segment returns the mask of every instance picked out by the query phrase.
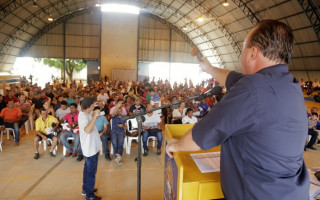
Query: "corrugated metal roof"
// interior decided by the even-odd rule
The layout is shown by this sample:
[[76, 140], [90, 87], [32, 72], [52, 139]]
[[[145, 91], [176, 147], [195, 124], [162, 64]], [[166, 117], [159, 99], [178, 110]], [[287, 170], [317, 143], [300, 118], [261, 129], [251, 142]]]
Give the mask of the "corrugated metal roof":
[[[319, 70], [320, 60], [320, 47], [319, 38], [320, 26], [317, 26], [315, 17], [319, 17], [320, 7], [320, 0], [229, 0], [229, 6], [225, 8], [222, 4], [223, 0], [138, 0], [130, 0], [129, 2], [137, 4], [146, 11], [155, 14], [173, 24], [182, 30], [193, 42], [201, 50], [204, 55], [211, 56], [210, 61], [223, 67], [234, 70], [240, 70], [238, 58], [242, 44], [247, 34], [252, 28], [257, 20], [270, 19], [275, 19], [280, 20], [290, 25], [293, 29], [296, 41], [292, 63], [290, 67], [293, 70]], [[0, 3], [0, 71], [10, 71], [15, 59], [20, 53], [20, 49], [26, 45], [28, 41], [50, 23], [47, 18], [50, 14], [54, 19], [76, 11], [82, 9], [95, 6], [96, 0], [21, 0], [17, 1], [13, 0], [2, 0]], [[306, 3], [312, 4], [314, 15], [308, 18], [308, 13], [310, 9], [305, 12]], [[196, 19], [201, 16], [205, 19], [201, 22]], [[39, 6], [33, 7], [33, 1]], [[187, 26], [187, 31], [181, 28]]]

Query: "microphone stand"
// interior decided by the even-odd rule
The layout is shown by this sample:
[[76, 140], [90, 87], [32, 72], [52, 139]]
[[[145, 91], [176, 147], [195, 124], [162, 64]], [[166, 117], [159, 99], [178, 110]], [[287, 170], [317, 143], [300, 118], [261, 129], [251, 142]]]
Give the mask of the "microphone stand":
[[[141, 168], [142, 164], [141, 155], [141, 140], [142, 122], [144, 121], [143, 116], [144, 115], [164, 108], [177, 106], [178, 105], [183, 102], [190, 100], [197, 99], [201, 100], [213, 95], [218, 95], [213, 92], [211, 92], [209, 93], [202, 93], [198, 95], [186, 98], [182, 100], [175, 101], [171, 103], [155, 108], [145, 111], [139, 111], [135, 114], [129, 115], [131, 116], [124, 117], [123, 121], [130, 119], [136, 119], [138, 123], [138, 154], [136, 159], [137, 163], [137, 200], [141, 200]], [[219, 91], [215, 91], [218, 93], [221, 93], [221, 89], [218, 85], [211, 90], [213, 90], [218, 87], [220, 88]]]

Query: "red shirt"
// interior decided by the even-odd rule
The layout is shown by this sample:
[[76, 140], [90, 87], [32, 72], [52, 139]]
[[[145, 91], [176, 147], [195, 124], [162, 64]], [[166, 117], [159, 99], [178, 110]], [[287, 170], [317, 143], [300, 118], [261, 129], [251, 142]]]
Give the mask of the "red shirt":
[[18, 102], [18, 98], [17, 98], [14, 96], [10, 98], [7, 94], [4, 98], [4, 102], [7, 103], [11, 98], [14, 102], [14, 103]]
[[6, 120], [13, 121], [17, 121], [18, 117], [22, 115], [21, 110], [19, 108], [15, 107], [12, 109], [11, 110], [7, 107], [3, 109], [2, 110], [0, 114], [0, 117], [2, 117], [4, 121], [8, 121]]

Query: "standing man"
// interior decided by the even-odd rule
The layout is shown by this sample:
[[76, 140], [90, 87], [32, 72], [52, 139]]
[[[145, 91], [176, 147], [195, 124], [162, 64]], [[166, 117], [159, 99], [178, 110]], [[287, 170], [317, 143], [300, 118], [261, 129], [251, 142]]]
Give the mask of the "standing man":
[[94, 188], [95, 184], [95, 177], [97, 169], [98, 159], [98, 154], [101, 149], [102, 144], [100, 138], [99, 132], [95, 126], [95, 122], [98, 117], [100, 113], [100, 110], [95, 110], [91, 117], [91, 112], [93, 111], [96, 98], [94, 97], [85, 97], [82, 102], [82, 111], [79, 113], [78, 122], [80, 134], [80, 141], [83, 155], [85, 158], [84, 169], [83, 174], [83, 178], [82, 195], [86, 196], [86, 200], [98, 200], [102, 199], [94, 194], [95, 190]]
[[226, 85], [228, 91], [220, 102], [201, 120], [179, 140], [169, 140], [167, 147], [168, 156], [173, 157], [171, 152], [184, 151], [196, 151], [202, 149], [209, 149], [215, 146], [221, 145], [221, 170], [220, 177], [222, 190], [226, 199], [231, 200], [266, 199], [297, 200], [309, 200], [309, 181], [307, 169], [303, 159], [303, 149], [306, 140], [308, 127], [304, 100], [299, 83], [289, 72], [288, 65], [291, 59], [294, 42], [294, 36], [289, 26], [276, 20], [265, 20], [258, 23], [248, 35], [244, 42], [240, 60], [243, 74], [223, 69], [212, 67], [208, 60], [199, 58], [202, 69], [209, 73], [221, 83]]

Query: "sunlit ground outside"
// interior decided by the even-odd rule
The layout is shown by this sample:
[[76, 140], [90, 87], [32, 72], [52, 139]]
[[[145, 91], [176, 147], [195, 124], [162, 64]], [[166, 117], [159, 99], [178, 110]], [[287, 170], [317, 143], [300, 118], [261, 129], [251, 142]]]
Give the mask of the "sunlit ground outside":
[[174, 82], [180, 83], [184, 83], [185, 81], [185, 77], [186, 79], [187, 77], [188, 83], [190, 78], [194, 84], [198, 84], [205, 80], [212, 78], [209, 74], [204, 72], [200, 70], [199, 64], [195, 64], [175, 63], [171, 63], [171, 67], [169, 63], [158, 62], [154, 62], [156, 63], [150, 63], [149, 66], [149, 77], [153, 78], [154, 76], [156, 80], [160, 79], [164, 80], [168, 79], [172, 86]]
[[[50, 67], [34, 60], [34, 58], [26, 57], [20, 57], [22, 58], [17, 58], [15, 63], [13, 69], [12, 73], [15, 75], [19, 75], [24, 76], [30, 81], [29, 77], [30, 77], [31, 74], [33, 77], [33, 83], [37, 83], [38, 85], [39, 86], [44, 87], [47, 82], [53, 83], [52, 82], [52, 78], [61, 78], [61, 70], [53, 67]], [[82, 79], [87, 79], [87, 68], [85, 68], [79, 72], [74, 72], [74, 79], [77, 80]]]

